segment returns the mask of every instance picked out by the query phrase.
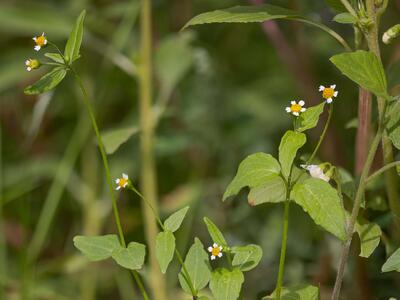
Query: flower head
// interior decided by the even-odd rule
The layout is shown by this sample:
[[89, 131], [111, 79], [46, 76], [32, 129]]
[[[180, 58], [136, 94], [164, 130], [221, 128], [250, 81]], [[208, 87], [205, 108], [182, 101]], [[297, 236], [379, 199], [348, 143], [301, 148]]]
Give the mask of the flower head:
[[321, 179], [329, 183], [330, 177], [325, 174], [322, 168], [318, 165], [301, 165], [301, 167], [308, 171], [311, 176], [311, 177]]
[[217, 256], [218, 257], [222, 257], [222, 246], [217, 245], [219, 244], [214, 243], [212, 246], [208, 247], [208, 252], [212, 253], [211, 254], [211, 260], [215, 260]]
[[302, 112], [306, 111], [306, 108], [302, 106], [306, 105], [304, 104], [306, 103], [302, 100], [301, 100], [297, 102], [295, 101], [291, 101], [291, 105], [290, 107], [286, 107], [286, 112], [293, 114], [295, 116], [299, 116]]
[[327, 103], [331, 103], [333, 101], [333, 97], [337, 97], [338, 93], [339, 92], [335, 90], [336, 86], [337, 85], [330, 85], [330, 87], [326, 87], [322, 85], [320, 86], [319, 87], [319, 91], [322, 92], [322, 97], [327, 100], [326, 101]]
[[116, 190], [120, 190], [122, 188], [126, 188], [128, 186], [129, 182], [129, 178], [127, 174], [123, 173], [122, 176], [122, 177], [116, 179], [115, 182], [117, 185]]
[[28, 71], [32, 71], [30, 70], [36, 69], [40, 67], [40, 62], [38, 60], [34, 59], [30, 59], [32, 58], [28, 59], [25, 62], [26, 70]]
[[36, 45], [34, 46], [34, 50], [37, 51], [38, 51], [43, 47], [47, 45], [47, 39], [44, 32], [43, 31], [42, 35], [35, 37], [33, 37], [33, 39]]

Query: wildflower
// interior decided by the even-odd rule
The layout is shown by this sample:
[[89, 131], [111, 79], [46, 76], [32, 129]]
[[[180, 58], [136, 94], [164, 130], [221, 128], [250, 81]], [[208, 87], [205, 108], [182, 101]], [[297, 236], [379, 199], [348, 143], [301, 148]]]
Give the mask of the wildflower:
[[397, 24], [389, 29], [383, 34], [382, 39], [383, 43], [388, 44], [389, 44], [396, 38], [400, 35], [400, 24]]
[[286, 107], [286, 112], [293, 114], [295, 116], [299, 116], [302, 112], [306, 111], [306, 108], [302, 107], [306, 104], [305, 103], [303, 100], [301, 100], [297, 103], [296, 101], [291, 101], [291, 105], [290, 107]]
[[311, 177], [321, 179], [329, 183], [330, 177], [325, 174], [322, 168], [318, 165], [301, 165], [301, 167], [308, 171], [311, 176]]
[[28, 71], [32, 71], [30, 70], [36, 69], [40, 67], [40, 62], [38, 60], [34, 59], [30, 59], [32, 58], [28, 59], [25, 62], [26, 70]]
[[211, 254], [211, 260], [215, 260], [217, 256], [218, 257], [222, 257], [222, 246], [217, 245], [219, 244], [214, 243], [212, 246], [208, 247], [208, 252], [212, 253]]
[[319, 85], [319, 91], [322, 92], [322, 97], [327, 100], [325, 101], [328, 103], [332, 103], [333, 99], [333, 97], [337, 97], [338, 93], [339, 92], [335, 90], [336, 86], [337, 85], [330, 85], [330, 87], [325, 87], [321, 85], [320, 87]]
[[33, 39], [36, 45], [34, 46], [34, 50], [37, 51], [38, 51], [47, 44], [47, 39], [44, 32], [43, 31], [42, 35], [41, 35], [37, 37], [33, 37]]
[[122, 188], [126, 188], [128, 186], [129, 182], [129, 178], [127, 174], [123, 173], [122, 176], [122, 177], [116, 179], [115, 182], [117, 185], [116, 190], [120, 190]]

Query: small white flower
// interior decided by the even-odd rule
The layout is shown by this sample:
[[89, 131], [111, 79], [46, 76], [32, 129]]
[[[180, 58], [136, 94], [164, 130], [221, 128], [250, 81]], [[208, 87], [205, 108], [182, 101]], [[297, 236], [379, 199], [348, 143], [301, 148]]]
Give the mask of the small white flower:
[[311, 176], [311, 177], [321, 179], [329, 183], [330, 177], [325, 174], [319, 165], [301, 165], [301, 167], [307, 170]]
[[116, 190], [120, 190], [122, 188], [126, 188], [128, 186], [129, 182], [129, 178], [127, 174], [123, 173], [122, 176], [122, 177], [116, 179], [115, 182], [117, 185]]
[[34, 46], [34, 50], [37, 51], [38, 51], [47, 44], [47, 39], [44, 32], [43, 31], [42, 35], [35, 37], [33, 37], [33, 39], [36, 45]]
[[332, 85], [329, 86], [331, 87], [326, 87], [322, 85], [320, 86], [319, 87], [319, 91], [322, 92], [322, 97], [327, 100], [326, 101], [328, 104], [333, 102], [333, 97], [337, 97], [338, 95], [338, 91], [335, 90], [336, 86], [335, 84]]
[[219, 246], [219, 245], [215, 243], [207, 249], [211, 254], [210, 258], [212, 259], [210, 260], [215, 260], [217, 256], [218, 258], [222, 257], [222, 246]]
[[302, 112], [306, 111], [306, 108], [302, 106], [306, 105], [304, 104], [306, 103], [302, 100], [301, 99], [298, 103], [295, 101], [291, 101], [291, 106], [285, 108], [286, 112], [289, 113], [293, 114], [295, 116], [299, 116]]
[[25, 62], [26, 70], [30, 72], [31, 70], [39, 68], [40, 64], [40, 62], [38, 60], [34, 59], [27, 59]]

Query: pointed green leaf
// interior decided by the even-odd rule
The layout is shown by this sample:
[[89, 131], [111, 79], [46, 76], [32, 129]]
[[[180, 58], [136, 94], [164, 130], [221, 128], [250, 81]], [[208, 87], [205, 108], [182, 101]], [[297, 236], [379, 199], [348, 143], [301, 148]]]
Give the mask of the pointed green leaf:
[[52, 60], [57, 63], [64, 64], [64, 61], [62, 57], [59, 53], [45, 53], [44, 56]]
[[86, 13], [86, 12], [87, 11], [83, 10], [78, 17], [74, 26], [71, 32], [64, 51], [64, 55], [66, 59], [69, 63], [70, 64], [79, 58], [79, 54], [83, 36], [83, 30], [84, 30], [83, 26]]
[[361, 247], [360, 256], [363, 257], [368, 258], [378, 246], [380, 242], [380, 238], [382, 233], [380, 227], [375, 223], [371, 223], [366, 220], [359, 218], [356, 223], [355, 228], [358, 234], [360, 239]]
[[[204, 288], [208, 283], [210, 279], [211, 275], [208, 253], [204, 250], [204, 246], [198, 238], [196, 238], [194, 243], [189, 250], [187, 254], [184, 262], [189, 274], [193, 284], [194, 288], [198, 291]], [[185, 280], [182, 274], [182, 269], [179, 275], [179, 281], [183, 290], [189, 294], [191, 294], [190, 289]]]
[[169, 217], [165, 220], [164, 225], [165, 228], [170, 231], [173, 232], [177, 231], [180, 227], [184, 219], [189, 208], [188, 206], [187, 206], [183, 208], [174, 213]]
[[130, 127], [122, 128], [120, 128], [108, 130], [104, 132], [101, 133], [103, 143], [107, 154], [113, 154], [120, 146], [128, 141], [131, 137], [139, 132], [138, 128], [134, 126]]
[[277, 203], [285, 201], [286, 197], [286, 185], [281, 176], [277, 175], [266, 179], [264, 183], [258, 186], [251, 189], [248, 195], [248, 201], [251, 206], [253, 206], [265, 203]]
[[113, 234], [108, 235], [100, 236], [75, 236], [73, 240], [75, 247], [82, 252], [83, 255], [91, 261], [98, 261], [106, 259], [112, 256], [112, 252], [123, 247], [120, 244], [117, 236]]
[[242, 285], [244, 281], [244, 277], [242, 271], [235, 267], [232, 271], [222, 268], [218, 268], [212, 272], [210, 283], [210, 288], [215, 300], [235, 300], [239, 298], [240, 293]]
[[347, 77], [362, 87], [378, 96], [388, 98], [386, 76], [382, 64], [375, 54], [362, 50], [354, 52], [349, 52], [336, 55], [329, 60]]
[[307, 110], [300, 115], [298, 121], [299, 119], [299, 125], [297, 129], [296, 130], [300, 132], [313, 128], [318, 124], [319, 118], [323, 111], [324, 110], [325, 102], [323, 102], [319, 104], [318, 105], [307, 108]]
[[353, 24], [357, 23], [357, 19], [354, 16], [347, 12], [342, 13], [338, 14], [332, 19], [335, 21], [335, 22], [343, 24]]
[[218, 228], [209, 218], [205, 217], [203, 219], [207, 227], [207, 229], [214, 243], [217, 243], [218, 245], [224, 247], [225, 249], [228, 245], [222, 233]]
[[274, 177], [280, 173], [280, 166], [276, 159], [270, 155], [259, 152], [251, 155], [247, 157], [240, 163], [237, 174], [228, 186], [223, 196], [223, 202], [229, 197], [237, 194], [243, 188], [247, 186], [251, 188], [258, 186], [264, 183], [268, 178]]
[[328, 183], [322, 180], [314, 178], [310, 178], [300, 183], [296, 183], [293, 188], [291, 195], [292, 199], [308, 213], [315, 223], [321, 226], [326, 230], [330, 232], [343, 241], [346, 237], [345, 222], [345, 213], [342, 207], [341, 200], [336, 190]]
[[399, 248], [389, 257], [382, 267], [382, 272], [386, 272], [395, 271], [400, 272], [400, 248]]
[[157, 234], [156, 241], [156, 257], [160, 267], [162, 273], [166, 274], [165, 273], [169, 265], [173, 258], [175, 249], [175, 238], [172, 232], [170, 231], [165, 231]]
[[289, 130], [284, 135], [281, 140], [279, 148], [279, 160], [282, 169], [282, 173], [285, 178], [288, 178], [292, 167], [293, 162], [296, 156], [297, 152], [306, 142], [306, 137], [304, 133], [296, 132]]
[[391, 104], [390, 110], [388, 116], [388, 121], [386, 125], [387, 131], [389, 135], [389, 137], [393, 144], [397, 149], [400, 149], [400, 101], [396, 101], [392, 106]]
[[29, 86], [24, 89], [24, 93], [28, 95], [34, 95], [43, 93], [48, 91], [54, 88], [63, 80], [66, 75], [67, 71], [62, 67], [57, 67], [53, 69], [53, 70], [46, 74], [42, 77], [35, 83], [34, 84]]
[[112, 252], [112, 257], [116, 262], [116, 263], [125, 268], [132, 270], [137, 270], [142, 268], [144, 262], [145, 256], [145, 250], [146, 246], [142, 244], [134, 242], [129, 243], [127, 248], [123, 248], [123, 247], [116, 249]]
[[248, 271], [256, 267], [260, 261], [263, 254], [262, 249], [259, 245], [250, 244], [250, 245], [238, 247], [233, 247], [231, 252], [235, 255], [234, 256], [232, 263], [233, 266], [237, 267], [242, 271]]
[[[320, 295], [319, 288], [315, 286], [309, 285], [302, 285], [298, 286], [289, 288], [283, 287], [281, 293], [281, 300], [320, 300]], [[276, 300], [275, 293], [276, 295], [275, 290], [270, 296], [264, 297], [263, 296], [262, 300]]]

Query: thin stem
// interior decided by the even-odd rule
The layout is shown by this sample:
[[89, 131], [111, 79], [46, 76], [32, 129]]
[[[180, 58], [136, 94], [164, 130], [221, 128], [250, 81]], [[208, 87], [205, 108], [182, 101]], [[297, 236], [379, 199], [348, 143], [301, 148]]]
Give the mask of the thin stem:
[[309, 159], [307, 160], [306, 165], [307, 165], [312, 162], [316, 155], [324, 139], [327, 132], [327, 130], [329, 126], [333, 112], [333, 103], [331, 103], [328, 112], [328, 118], [325, 124], [323, 131], [315, 148]]
[[356, 12], [350, 3], [346, 0], [341, 0], [342, 3], [351, 15], [357, 19], [358, 19], [358, 16]]
[[[87, 93], [85, 88], [81, 79], [74, 69], [70, 68], [74, 75], [83, 95], [83, 100], [91, 120], [92, 124], [96, 137], [99, 149], [101, 154], [103, 165], [106, 175], [106, 179], [111, 197], [114, 216], [115, 223], [117, 228], [119, 239], [122, 246], [126, 247], [126, 244], [121, 224], [118, 210], [117, 203], [115, 196], [111, 177], [107, 158], [106, 154], [102, 140], [95, 117], [94, 112]], [[132, 274], [138, 286], [143, 297], [143, 299], [148, 300], [149, 298], [145, 290], [137, 271], [132, 271]]]
[[395, 167], [400, 165], [400, 161], [397, 161], [390, 163], [384, 166], [380, 169], [378, 170], [367, 178], [366, 181], [368, 183], [370, 182], [383, 173], [388, 170]]

